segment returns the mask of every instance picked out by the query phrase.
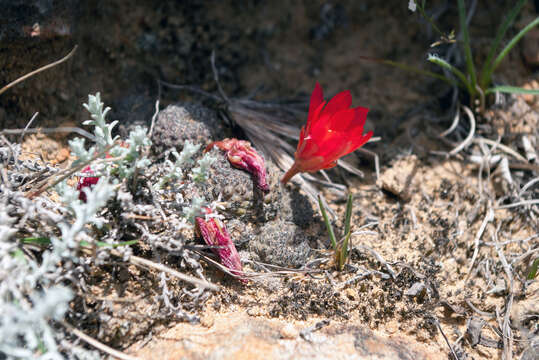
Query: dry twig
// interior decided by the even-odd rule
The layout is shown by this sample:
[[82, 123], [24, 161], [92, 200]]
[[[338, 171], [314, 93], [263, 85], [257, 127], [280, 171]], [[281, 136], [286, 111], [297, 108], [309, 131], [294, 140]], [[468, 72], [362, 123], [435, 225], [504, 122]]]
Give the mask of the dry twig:
[[139, 358], [128, 355], [120, 351], [114, 349], [102, 343], [79, 330], [74, 327], [65, 321], [59, 322], [68, 330], [76, 336], [90, 345], [99, 350], [115, 358], [123, 360], [138, 360]]
[[54, 62], [46, 65], [23, 76], [22, 76], [8, 84], [2, 88], [0, 90], [0, 95], [6, 91], [10, 88], [23, 81], [43, 71], [47, 70], [60, 64], [66, 61], [73, 56], [73, 55], [76, 51], [79, 45], [75, 45], [75, 46], [66, 56], [61, 59]]

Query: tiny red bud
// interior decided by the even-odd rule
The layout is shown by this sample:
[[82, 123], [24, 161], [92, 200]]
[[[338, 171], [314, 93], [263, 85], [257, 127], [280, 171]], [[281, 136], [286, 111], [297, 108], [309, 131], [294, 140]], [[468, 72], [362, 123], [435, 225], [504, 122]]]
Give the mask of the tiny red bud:
[[270, 189], [266, 179], [266, 169], [264, 160], [260, 154], [251, 146], [250, 142], [233, 138], [228, 138], [221, 141], [213, 142], [206, 147], [205, 151], [209, 151], [214, 145], [225, 152], [230, 163], [235, 167], [246, 171], [252, 174], [256, 182], [256, 186], [267, 193]]
[[[202, 217], [196, 217], [195, 220], [196, 228], [208, 246], [216, 246], [211, 250], [219, 257], [222, 264], [226, 267], [234, 274], [239, 276], [243, 275], [243, 271], [240, 257], [235, 247], [234, 243], [231, 239], [225, 226], [218, 218], [211, 218], [206, 220]], [[240, 277], [240, 282], [247, 283], [247, 279]], [[206, 209], [206, 213], [210, 213], [210, 209]]]
[[[77, 185], [77, 189], [79, 192], [79, 199], [84, 202], [86, 202], [87, 198], [86, 194], [82, 189], [86, 187], [91, 187], [97, 183], [99, 179], [99, 177], [86, 176], [81, 176], [78, 181]], [[83, 173], [88, 173], [86, 174], [90, 175], [94, 174], [94, 172], [89, 165], [82, 170]]]
[[[79, 199], [86, 203], [87, 199], [85, 192], [81, 190], [86, 187], [90, 187], [98, 183], [99, 177], [85, 176], [81, 176], [78, 181], [77, 185], [77, 189], [79, 192]], [[86, 166], [82, 171], [82, 173], [88, 173], [89, 176], [95, 173], [90, 166]], [[119, 145], [125, 148], [129, 148], [129, 144], [123, 141], [121, 141]], [[111, 158], [112, 156], [107, 152], [104, 158]]]

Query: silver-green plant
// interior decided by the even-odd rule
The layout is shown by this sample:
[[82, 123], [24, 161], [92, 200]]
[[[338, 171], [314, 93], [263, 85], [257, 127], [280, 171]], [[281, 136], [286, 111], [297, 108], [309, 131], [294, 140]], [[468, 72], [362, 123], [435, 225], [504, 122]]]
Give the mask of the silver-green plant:
[[109, 106], [103, 109], [104, 104], [101, 100], [99, 91], [94, 95], [89, 95], [88, 102], [82, 105], [90, 112], [92, 120], [87, 120], [82, 123], [85, 125], [94, 125], [94, 134], [96, 138], [96, 142], [101, 150], [113, 144], [117, 137], [112, 138], [112, 131], [118, 122], [117, 120], [109, 124], [105, 121], [106, 114], [111, 110]]
[[119, 145], [114, 146], [109, 152], [113, 160], [112, 162], [113, 166], [107, 167], [109, 174], [117, 176], [122, 179], [126, 179], [131, 178], [136, 170], [144, 168], [150, 165], [151, 161], [143, 155], [143, 149], [146, 147], [151, 145], [151, 141], [147, 135], [147, 129], [139, 126], [130, 132], [129, 137], [123, 146]]
[[107, 124], [106, 116], [110, 110], [109, 106], [104, 108], [99, 92], [94, 95], [89, 95], [88, 99], [88, 103], [83, 105], [90, 113], [92, 120], [87, 120], [82, 124], [94, 126], [94, 132], [97, 148], [91, 147], [88, 151], [84, 147], [84, 140], [80, 139], [75, 139], [69, 142], [72, 152], [78, 159], [72, 164], [75, 166], [82, 162], [87, 162], [97, 153], [103, 153], [108, 149], [107, 153], [112, 159], [103, 161], [103, 165], [97, 166], [92, 170], [95, 176], [99, 176], [103, 174], [110, 176], [116, 176], [121, 179], [127, 179], [133, 176], [137, 169], [140, 169], [148, 166], [151, 162], [144, 155], [143, 149], [151, 145], [151, 141], [148, 136], [146, 128], [138, 126], [130, 132], [128, 139], [124, 142], [119, 141], [118, 136], [112, 138], [112, 131], [118, 122], [117, 120]]
[[78, 263], [78, 250], [80, 250], [81, 244], [88, 245], [94, 242], [92, 237], [87, 233], [88, 229], [85, 225], [92, 224], [100, 229], [103, 223], [103, 219], [97, 216], [98, 212], [115, 193], [115, 186], [109, 183], [108, 178], [101, 178], [93, 188], [86, 188], [82, 189], [86, 195], [86, 201], [83, 202], [78, 199], [78, 191], [63, 182], [56, 187], [57, 191], [61, 196], [64, 203], [71, 212], [72, 221], [65, 221], [58, 224], [61, 233], [61, 237], [51, 237], [51, 242], [56, 252], [61, 256], [65, 258], [70, 258], [73, 262]]
[[216, 160], [217, 159], [209, 154], [211, 153], [205, 153], [202, 158], [198, 160], [197, 164], [198, 166], [192, 169], [192, 174], [190, 175], [194, 182], [202, 182], [206, 180], [209, 169]]
[[[59, 360], [64, 358], [59, 343], [65, 340], [63, 333], [52, 326], [51, 322], [63, 320], [65, 314], [69, 308], [69, 303], [73, 297], [72, 291], [64, 286], [55, 284], [55, 280], [64, 270], [61, 264], [73, 262], [76, 258], [73, 252], [64, 250], [61, 245], [52, 247], [41, 254], [41, 261], [37, 262], [33, 259], [24, 257], [14, 236], [17, 232], [15, 220], [7, 214], [13, 209], [2, 201], [0, 208], [0, 353], [7, 359], [46, 359]], [[76, 222], [70, 225], [66, 217], [64, 234], [72, 233], [84, 226], [81, 222]], [[32, 202], [26, 202], [27, 212], [30, 217], [39, 214], [39, 209]], [[79, 348], [79, 353], [87, 358], [98, 358], [97, 353], [91, 353]], [[24, 201], [24, 195], [12, 191], [9, 195]], [[91, 222], [88, 211], [77, 211], [81, 214]], [[2, 189], [4, 195], [8, 189]], [[93, 205], [84, 204], [85, 208]], [[95, 195], [89, 194], [92, 199]], [[69, 202], [73, 197], [69, 196]]]
[[164, 161], [164, 166], [166, 173], [157, 184], [156, 188], [161, 189], [168, 183], [173, 180], [181, 179], [184, 175], [183, 169], [187, 166], [191, 165], [194, 162], [192, 158], [200, 148], [199, 144], [195, 145], [187, 139], [184, 143], [182, 151], [178, 155], [178, 152], [174, 149], [170, 152], [175, 159], [174, 163], [168, 159]]
[[202, 209], [206, 206], [206, 201], [202, 198], [198, 197], [194, 197], [190, 205], [186, 206], [184, 206], [183, 210], [183, 214], [184, 216], [189, 222], [194, 224], [195, 220], [196, 217], [200, 217], [204, 214]]

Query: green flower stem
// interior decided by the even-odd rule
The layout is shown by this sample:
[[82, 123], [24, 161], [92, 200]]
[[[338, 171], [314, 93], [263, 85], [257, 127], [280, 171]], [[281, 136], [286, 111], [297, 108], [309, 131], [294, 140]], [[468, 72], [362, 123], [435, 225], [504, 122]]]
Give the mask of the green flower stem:
[[343, 242], [339, 252], [338, 253], [339, 259], [338, 264], [339, 270], [343, 270], [342, 269], [348, 258], [348, 253], [349, 243], [351, 236], [351, 231], [349, 231], [346, 235]]
[[436, 73], [421, 69], [402, 63], [389, 60], [384, 60], [370, 59], [378, 62], [404, 70], [410, 72], [422, 75], [427, 76], [441, 80], [451, 85], [459, 85], [442, 75]]
[[431, 17], [428, 16], [424, 10], [424, 9], [425, 2], [424, 1], [421, 6], [416, 0], [416, 5], [422, 17], [428, 21], [429, 23], [433, 28], [439, 35], [441, 37], [445, 36], [444, 35], [442, 31], [438, 28], [434, 22]]

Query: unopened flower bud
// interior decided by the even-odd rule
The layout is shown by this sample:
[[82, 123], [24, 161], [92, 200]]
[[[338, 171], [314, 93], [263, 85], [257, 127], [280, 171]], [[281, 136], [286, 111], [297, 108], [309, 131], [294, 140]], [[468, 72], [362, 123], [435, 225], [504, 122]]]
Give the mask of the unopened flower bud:
[[225, 152], [229, 161], [234, 167], [245, 170], [253, 175], [256, 182], [257, 187], [266, 192], [269, 192], [269, 186], [266, 179], [266, 169], [264, 160], [260, 154], [251, 146], [250, 142], [233, 138], [228, 138], [221, 141], [217, 141], [210, 144], [206, 147], [205, 151], [209, 151], [214, 145]]

